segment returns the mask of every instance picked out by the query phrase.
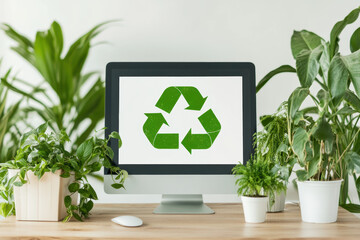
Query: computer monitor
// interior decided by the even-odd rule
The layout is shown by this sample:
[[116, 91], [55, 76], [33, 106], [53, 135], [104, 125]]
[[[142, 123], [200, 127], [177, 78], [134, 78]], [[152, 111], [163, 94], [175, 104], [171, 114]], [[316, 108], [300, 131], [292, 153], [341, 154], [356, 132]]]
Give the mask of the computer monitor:
[[153, 213], [176, 214], [206, 214], [215, 213], [202, 202], [202, 194], [236, 194], [235, 179], [230, 170], [239, 162], [245, 163], [253, 152], [253, 135], [256, 131], [255, 69], [253, 63], [225, 62], [218, 63], [210, 62], [146, 62], [111, 62], [106, 67], [106, 100], [105, 115], [106, 137], [114, 130], [120, 133], [123, 143], [119, 150], [117, 140], [110, 140], [109, 145], [114, 151], [113, 163], [128, 172], [129, 176], [125, 183], [125, 189], [117, 190], [111, 187], [112, 179], [107, 169], [105, 169], [105, 192], [112, 194], [163, 194], [161, 203]]

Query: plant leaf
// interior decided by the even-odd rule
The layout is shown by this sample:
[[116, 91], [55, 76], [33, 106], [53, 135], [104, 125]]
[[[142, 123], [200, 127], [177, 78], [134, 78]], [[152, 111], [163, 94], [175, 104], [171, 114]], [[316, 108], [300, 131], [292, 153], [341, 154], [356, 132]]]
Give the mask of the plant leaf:
[[299, 109], [301, 105], [310, 92], [308, 88], [305, 88], [297, 87], [290, 96], [288, 100], [288, 116], [292, 117], [293, 119], [296, 113]]
[[309, 138], [309, 136], [305, 129], [304, 129], [300, 127], [296, 129], [294, 134], [293, 149], [295, 153], [298, 157], [301, 160], [305, 158], [305, 151], [306, 143], [308, 142]]
[[306, 30], [301, 30], [303, 31], [294, 31], [292, 36], [291, 39], [291, 48], [294, 59], [296, 59], [299, 53], [304, 50], [313, 50], [318, 47], [323, 39], [321, 37], [314, 33]]
[[308, 178], [307, 171], [303, 170], [297, 170], [296, 173], [297, 177], [299, 181], [304, 181], [308, 180], [309, 176]]
[[80, 186], [79, 183], [75, 182], [73, 183], [71, 183], [68, 187], [69, 191], [72, 193], [73, 193], [79, 190]]
[[296, 73], [296, 69], [289, 65], [283, 65], [271, 71], [262, 78], [259, 82], [256, 87], [256, 93], [258, 93], [265, 84], [274, 76], [280, 73], [284, 73], [287, 72], [291, 73]]
[[358, 7], [350, 12], [344, 19], [336, 23], [332, 29], [330, 35], [330, 43], [329, 47], [330, 49], [330, 58], [333, 59], [331, 58], [335, 55], [338, 50], [338, 48], [339, 36], [344, 29], [347, 25], [353, 23], [358, 18], [360, 10], [360, 7]]
[[76, 152], [76, 156], [83, 162], [90, 158], [91, 154], [92, 156], [93, 147], [93, 143], [91, 139], [90, 139], [81, 144], [78, 148]]
[[328, 84], [332, 98], [333, 98], [335, 105], [336, 105], [340, 104], [342, 98], [348, 86], [349, 73], [344, 62], [340, 56], [335, 56], [332, 60], [330, 64], [328, 75]]
[[65, 197], [64, 200], [65, 207], [68, 208], [71, 206], [72, 200], [70, 196], [69, 195]]
[[315, 79], [319, 71], [320, 66], [319, 61], [320, 58], [323, 51], [323, 46], [321, 45], [312, 50], [304, 50], [297, 55], [296, 60], [297, 75], [298, 75], [300, 83], [302, 87], [310, 87]]

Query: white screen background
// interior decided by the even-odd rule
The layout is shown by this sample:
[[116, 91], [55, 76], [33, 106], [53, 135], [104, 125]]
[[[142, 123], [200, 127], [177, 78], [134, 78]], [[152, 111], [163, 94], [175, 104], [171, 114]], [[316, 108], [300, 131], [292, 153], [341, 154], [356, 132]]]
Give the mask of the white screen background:
[[[242, 160], [243, 156], [242, 113], [242, 77], [227, 77], [121, 77], [119, 86], [120, 90], [119, 105], [119, 132], [123, 142], [121, 149], [119, 149], [119, 164], [234, 164]], [[193, 149], [191, 155], [181, 143], [181, 142], [191, 127], [193, 134], [202, 134], [206, 133], [198, 119], [198, 117], [211, 108], [221, 124], [221, 129], [212, 146], [208, 149], [201, 150]], [[197, 88], [203, 97], [208, 97], [205, 103], [200, 111], [185, 110], [188, 105], [182, 94], [170, 114], [156, 107], [155, 105], [165, 89], [171, 86], [192, 86]], [[163, 124], [158, 133], [179, 133], [179, 149], [157, 149], [153, 147], [143, 132], [143, 126], [147, 118], [144, 113], [162, 113], [166, 120], [169, 126]]]

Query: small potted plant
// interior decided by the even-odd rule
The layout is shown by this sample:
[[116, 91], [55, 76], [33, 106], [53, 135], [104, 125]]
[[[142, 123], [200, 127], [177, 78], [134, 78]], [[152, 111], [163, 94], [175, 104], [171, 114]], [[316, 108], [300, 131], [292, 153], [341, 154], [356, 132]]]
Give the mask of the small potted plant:
[[120, 148], [121, 141], [119, 134], [115, 132], [111, 133], [108, 139], [102, 139], [95, 137], [90, 138], [81, 144], [78, 148], [75, 154], [71, 154], [66, 148], [65, 144], [70, 141], [68, 136], [63, 130], [59, 133], [45, 133], [49, 124], [45, 123], [34, 129], [24, 134], [20, 140], [20, 146], [17, 152], [15, 159], [1, 164], [0, 173], [0, 194], [6, 202], [1, 203], [0, 208], [0, 213], [5, 217], [16, 213], [17, 220], [56, 221], [63, 219], [67, 221], [73, 217], [80, 221], [88, 217], [90, 212], [93, 207], [93, 200], [97, 200], [97, 195], [87, 179], [88, 174], [99, 171], [103, 166], [109, 168], [111, 172], [115, 174], [113, 188], [122, 188], [128, 172], [111, 165], [111, 160], [114, 154], [111, 148], [107, 145], [108, 141], [112, 138], [118, 139]]
[[284, 210], [287, 186], [289, 182], [289, 178], [292, 172], [292, 170], [296, 161], [293, 156], [288, 140], [287, 127], [287, 117], [286, 111], [287, 107], [286, 102], [283, 102], [274, 114], [261, 116], [260, 121], [264, 129], [256, 133], [255, 141], [256, 145], [255, 145], [257, 154], [261, 156], [270, 166], [273, 172], [279, 175], [282, 180], [283, 186], [279, 185], [279, 189], [275, 189], [274, 194], [269, 193], [268, 212], [279, 212]]
[[259, 157], [257, 158], [252, 157], [245, 165], [239, 162], [233, 169], [232, 171], [235, 176], [238, 177], [235, 183], [238, 187], [237, 193], [242, 196], [241, 197], [245, 219], [246, 222], [253, 223], [260, 223], [265, 221], [268, 201], [268, 196], [264, 194], [272, 193], [282, 185], [281, 180], [275, 173], [271, 171], [270, 165], [265, 161]]

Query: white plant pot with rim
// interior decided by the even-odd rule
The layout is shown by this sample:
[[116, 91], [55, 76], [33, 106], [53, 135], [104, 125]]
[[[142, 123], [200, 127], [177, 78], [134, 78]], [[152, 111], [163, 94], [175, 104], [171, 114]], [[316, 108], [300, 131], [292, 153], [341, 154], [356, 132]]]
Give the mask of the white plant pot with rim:
[[285, 207], [286, 191], [285, 189], [285, 191], [277, 192], [275, 192], [274, 201], [274, 202], [271, 206], [270, 202], [271, 200], [269, 199], [267, 207], [267, 212], [280, 212], [284, 211]]
[[343, 180], [337, 180], [333, 181], [297, 181], [299, 197], [301, 213], [302, 220], [303, 222], [318, 223], [329, 223], [336, 222], [337, 218], [338, 212], [339, 197], [341, 184]]
[[250, 223], [260, 223], [265, 222], [267, 209], [268, 197], [255, 197], [241, 196], [242, 203], [245, 220], [245, 222]]
[[[14, 195], [16, 215], [16, 220], [39, 221], [58, 221], [63, 219], [67, 215], [66, 208], [64, 204], [64, 197], [70, 194], [68, 187], [74, 180], [74, 176], [72, 175], [68, 178], [64, 178], [60, 177], [62, 171], [58, 169], [55, 173], [47, 172], [39, 179], [32, 171], [28, 171], [25, 176], [25, 179], [29, 182], [20, 187], [14, 186]], [[19, 170], [15, 170], [9, 169], [9, 176], [10, 178], [16, 175]], [[72, 194], [72, 204], [77, 204], [77, 194]]]

